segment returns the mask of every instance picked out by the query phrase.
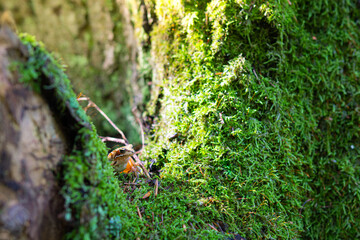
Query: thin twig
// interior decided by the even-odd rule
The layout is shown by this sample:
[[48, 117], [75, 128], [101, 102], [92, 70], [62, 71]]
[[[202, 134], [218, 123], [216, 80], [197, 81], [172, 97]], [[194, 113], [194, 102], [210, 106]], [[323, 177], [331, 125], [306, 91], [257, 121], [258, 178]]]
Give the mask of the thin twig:
[[111, 120], [96, 104], [87, 97], [81, 97], [76, 100], [81, 101], [89, 101], [87, 102], [91, 103], [91, 107], [93, 107], [108, 121], [112, 126], [115, 129], [119, 132], [121, 136], [125, 141], [125, 142], [129, 142], [128, 141], [124, 134]]
[[135, 170], [136, 177], [133, 181], [133, 183], [137, 183], [136, 182], [138, 178], [138, 174]]
[[253, 72], [257, 79], [259, 79], [256, 73], [255, 69], [253, 69]]
[[137, 211], [140, 218], [141, 221], [142, 219], [142, 215], [141, 214], [138, 206], [135, 207], [137, 207]]
[[311, 201], [313, 201], [313, 199], [309, 198], [311, 199], [306, 200], [302, 205], [303, 206], [299, 209], [299, 213], [301, 214], [304, 208], [305, 204]]
[[104, 142], [108, 141], [120, 143], [126, 145], [126, 143], [123, 139], [110, 137], [104, 137], [100, 136], [100, 137], [102, 140], [102, 142]]
[[216, 223], [212, 223], [219, 228], [221, 232], [224, 232], [220, 225], [219, 224], [215, 222]]
[[87, 112], [87, 111], [91, 106], [92, 105], [89, 101], [88, 104], [84, 109], [85, 112]]
[[155, 198], [157, 196], [158, 192], [158, 179], [156, 179], [155, 182]]
[[138, 163], [140, 167], [141, 167], [145, 174], [148, 179], [152, 179], [151, 178], [148, 172], [142, 163], [139, 158], [135, 153], [132, 157], [135, 159], [136, 163]]
[[218, 231], [215, 227], [210, 224], [207, 224], [210, 228], [216, 231]]

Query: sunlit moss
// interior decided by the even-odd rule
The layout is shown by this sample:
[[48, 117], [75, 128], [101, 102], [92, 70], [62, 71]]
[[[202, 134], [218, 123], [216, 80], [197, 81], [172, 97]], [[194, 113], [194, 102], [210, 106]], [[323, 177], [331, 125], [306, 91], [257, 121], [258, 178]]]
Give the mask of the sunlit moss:
[[[346, 2], [308, 1], [186, 1], [180, 6], [159, 0], [155, 3], [159, 21], [152, 33], [152, 50], [154, 65], [153, 93], [147, 114], [154, 119], [154, 128], [150, 134], [146, 155], [147, 160], [156, 159], [163, 185], [176, 186], [171, 194], [165, 191], [169, 199], [186, 198], [186, 203], [179, 202], [193, 215], [202, 218], [201, 228], [206, 229], [211, 224], [227, 223], [225, 232], [239, 234], [250, 239], [259, 238], [356, 238], [359, 234], [359, 174], [360, 169], [357, 161], [359, 154], [359, 73], [360, 54], [357, 42], [359, 38], [359, 11], [355, 3]], [[193, 220], [189, 219], [184, 225], [191, 226]]]

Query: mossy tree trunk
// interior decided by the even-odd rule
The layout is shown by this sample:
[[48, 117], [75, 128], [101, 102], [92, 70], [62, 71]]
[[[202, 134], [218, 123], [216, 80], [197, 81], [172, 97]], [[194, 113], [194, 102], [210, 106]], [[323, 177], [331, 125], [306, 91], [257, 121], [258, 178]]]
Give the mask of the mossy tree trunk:
[[131, 238], [133, 231], [140, 232], [135, 207], [126, 201], [126, 196], [120, 189], [112, 168], [108, 162], [106, 146], [99, 138], [89, 118], [80, 105], [62, 66], [41, 44], [28, 34], [20, 34], [19, 38], [7, 28], [0, 28], [0, 71], [0, 115], [2, 124], [0, 128], [0, 194], [0, 237], [7, 239], [19, 238], [24, 239], [105, 239], [117, 237]]
[[27, 50], [13, 33], [6, 27], [1, 27], [0, 33], [0, 156], [0, 239], [62, 239], [65, 232], [64, 218], [60, 216], [64, 211], [64, 199], [59, 193], [60, 189], [56, 180], [57, 166], [66, 150], [66, 141], [53, 114], [44, 98], [19, 82], [18, 72], [10, 72], [9, 67], [10, 62], [17, 61], [23, 61], [29, 56]]

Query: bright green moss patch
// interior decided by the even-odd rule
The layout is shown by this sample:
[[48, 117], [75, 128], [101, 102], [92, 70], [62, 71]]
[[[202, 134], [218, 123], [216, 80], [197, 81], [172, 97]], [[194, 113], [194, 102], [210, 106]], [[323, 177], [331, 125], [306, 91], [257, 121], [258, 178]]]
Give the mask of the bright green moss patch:
[[119, 186], [112, 169], [107, 161], [107, 149], [98, 137], [94, 127], [78, 103], [69, 81], [62, 68], [47, 51], [30, 36], [22, 34], [21, 39], [29, 52], [29, 56], [25, 62], [16, 64], [21, 76], [21, 81], [27, 84], [46, 99], [68, 142], [68, 153], [64, 158], [60, 168], [59, 181], [62, 186], [62, 194], [65, 200], [65, 209], [64, 216], [70, 230], [66, 237], [70, 239], [98, 239], [121, 238], [132, 238], [135, 232], [140, 232], [135, 206], [129, 204]]
[[[360, 88], [359, 9], [356, 3], [346, 1], [339, 3], [324, 1], [226, 1], [187, 1], [183, 2], [155, 0], [158, 23], [152, 34], [152, 51], [155, 63], [152, 100], [149, 105], [149, 115], [155, 118], [146, 153], [146, 159], [155, 159], [159, 169], [163, 192], [176, 208], [166, 213], [175, 220], [179, 209], [202, 220], [196, 224], [201, 229], [206, 229], [209, 224], [228, 233], [237, 233], [249, 239], [264, 238], [278, 238], [352, 239], [360, 236], [360, 187], [359, 145], [360, 115]], [[193, 224], [193, 220], [183, 217], [184, 223], [189, 229]], [[161, 201], [157, 198], [154, 202], [142, 204], [147, 209]], [[172, 192], [165, 190], [167, 186], [173, 186]]]

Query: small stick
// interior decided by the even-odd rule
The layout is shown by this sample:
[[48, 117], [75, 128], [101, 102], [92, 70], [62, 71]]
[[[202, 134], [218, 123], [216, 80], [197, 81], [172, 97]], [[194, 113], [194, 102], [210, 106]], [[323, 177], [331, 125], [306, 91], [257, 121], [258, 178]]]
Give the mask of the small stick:
[[141, 214], [138, 206], [135, 207], [137, 207], [137, 211], [140, 218], [141, 221], [142, 219], [142, 215]]
[[136, 177], [133, 181], [132, 183], [136, 183], [136, 182], [138, 178], [138, 173], [136, 172], [135, 171]]
[[215, 226], [219, 227], [220, 231], [223, 232], [224, 232], [221, 227], [218, 223], [213, 223]]
[[216, 231], [218, 231], [215, 227], [210, 224], [207, 224], [210, 228]]
[[145, 174], [148, 179], [152, 179], [151, 178], [148, 172], [142, 163], [139, 158], [135, 153], [132, 157], [136, 162], [137, 163], [138, 163], [140, 167], [141, 167]]
[[108, 141], [120, 143], [126, 145], [126, 142], [122, 139], [110, 137], [104, 137], [100, 136], [100, 137], [102, 140], [102, 142], [104, 142]]
[[200, 165], [199, 167], [200, 173], [205, 177], [202, 171]]
[[110, 119], [94, 102], [89, 99], [91, 98], [85, 97], [81, 97], [76, 100], [81, 101], [88, 101], [90, 106], [95, 108], [115, 129], [119, 132], [121, 136], [125, 141], [125, 142], [129, 142], [128, 141], [124, 134]]
[[158, 192], [158, 179], [156, 179], [155, 182], [155, 198], [157, 196]]
[[87, 110], [91, 107], [91, 103], [89, 102], [88, 104], [84, 109], [85, 112], [87, 112]]
[[253, 69], [253, 72], [257, 79], [259, 79], [256, 73], [255, 69]]

